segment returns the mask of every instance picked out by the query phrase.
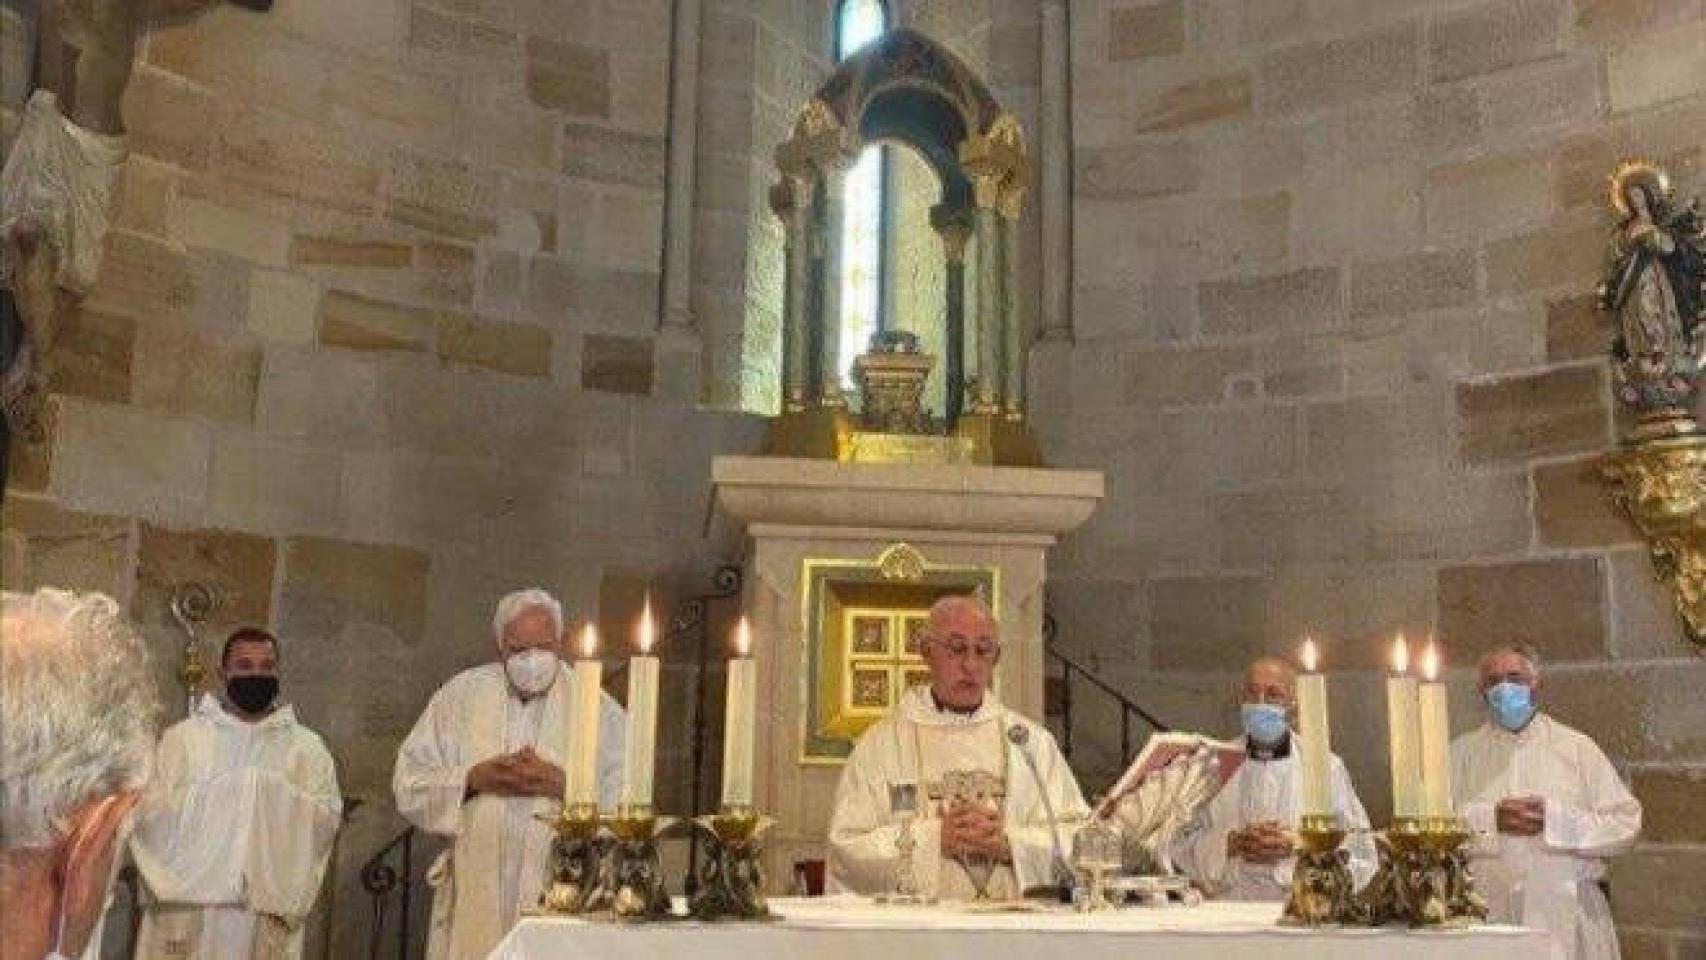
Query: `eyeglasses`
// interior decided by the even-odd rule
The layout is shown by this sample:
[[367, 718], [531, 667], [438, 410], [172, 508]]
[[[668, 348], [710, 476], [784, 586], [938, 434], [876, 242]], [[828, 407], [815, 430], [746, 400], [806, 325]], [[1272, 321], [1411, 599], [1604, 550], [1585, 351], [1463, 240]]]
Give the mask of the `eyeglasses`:
[[953, 659], [964, 661], [970, 659], [985, 663], [992, 663], [998, 658], [1000, 651], [999, 645], [989, 640], [970, 641], [962, 639], [951, 639], [934, 641]]

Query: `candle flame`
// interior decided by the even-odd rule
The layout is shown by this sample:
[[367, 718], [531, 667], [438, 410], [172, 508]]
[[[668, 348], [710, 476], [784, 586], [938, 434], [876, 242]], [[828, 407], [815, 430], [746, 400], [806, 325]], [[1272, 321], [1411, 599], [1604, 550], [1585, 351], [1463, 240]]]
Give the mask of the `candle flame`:
[[651, 608], [650, 599], [648, 593], [643, 607], [638, 628], [637, 645], [640, 655], [649, 655], [655, 643], [655, 624]]
[[751, 635], [750, 626], [747, 618], [743, 616], [738, 622], [734, 636], [734, 654], [738, 657], [745, 657], [751, 654]]
[[594, 623], [589, 622], [583, 626], [581, 634], [581, 656], [585, 659], [591, 659], [597, 656], [597, 648], [598, 644], [597, 629]]
[[1401, 675], [1407, 672], [1409, 664], [1409, 656], [1407, 643], [1402, 633], [1399, 633], [1394, 643], [1392, 658], [1392, 666], [1394, 673]]
[[1421, 660], [1421, 671], [1425, 679], [1431, 682], [1437, 680], [1440, 667], [1440, 659], [1436, 643], [1430, 642], [1423, 652]]
[[1306, 637], [1302, 647], [1300, 659], [1306, 672], [1315, 672], [1317, 668], [1317, 650], [1316, 645], [1312, 638]]

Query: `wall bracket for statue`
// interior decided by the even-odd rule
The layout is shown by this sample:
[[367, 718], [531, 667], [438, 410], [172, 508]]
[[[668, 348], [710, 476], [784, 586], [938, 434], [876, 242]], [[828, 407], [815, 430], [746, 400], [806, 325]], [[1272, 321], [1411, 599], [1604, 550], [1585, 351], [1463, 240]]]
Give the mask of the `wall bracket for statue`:
[[1620, 219], [1610, 241], [1608, 271], [1598, 290], [1599, 306], [1613, 318], [1617, 330], [1611, 351], [1613, 387], [1617, 400], [1634, 414], [1634, 425], [1620, 449], [1599, 464], [1613, 501], [1646, 539], [1657, 575], [1670, 589], [1685, 632], [1694, 643], [1706, 645], [1706, 441], [1697, 418], [1700, 372], [1706, 341], [1706, 224], [1696, 199], [1679, 204], [1667, 172], [1645, 161], [1626, 161], [1610, 177], [1610, 204]]

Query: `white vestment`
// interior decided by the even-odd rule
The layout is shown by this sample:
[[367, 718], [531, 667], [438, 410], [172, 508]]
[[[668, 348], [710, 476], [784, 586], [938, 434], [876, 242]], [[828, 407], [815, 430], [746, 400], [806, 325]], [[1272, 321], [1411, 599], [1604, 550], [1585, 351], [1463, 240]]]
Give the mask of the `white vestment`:
[[[1294, 739], [1286, 755], [1264, 760], [1251, 753], [1215, 797], [1201, 808], [1191, 826], [1179, 836], [1172, 849], [1176, 864], [1211, 897], [1230, 900], [1285, 901], [1289, 893], [1295, 859], [1290, 857], [1273, 864], [1258, 864], [1227, 856], [1227, 834], [1262, 821], [1275, 821], [1292, 830], [1298, 825], [1302, 795], [1301, 764]], [[1370, 822], [1340, 757], [1330, 755], [1332, 808], [1348, 830], [1367, 830]], [[1344, 843], [1354, 884], [1359, 889], [1373, 876], [1378, 862], [1374, 846], [1367, 833], [1351, 833]]]
[[[1642, 808], [1598, 746], [1587, 736], [1541, 713], [1516, 734], [1490, 723], [1452, 742], [1454, 800], [1477, 838], [1471, 848], [1471, 868], [1478, 889], [1488, 901], [1492, 919], [1546, 929], [1554, 935], [1568, 960], [1615, 960], [1620, 953], [1607, 901], [1597, 883], [1604, 876], [1603, 858], [1622, 852], [1634, 844], [1641, 826]], [[1538, 836], [1524, 837], [1498, 833], [1494, 808], [1501, 799], [1516, 796], [1544, 797], [1544, 829]]]
[[203, 696], [194, 715], [166, 730], [159, 745], [154, 772], [136, 818], [130, 849], [143, 882], [145, 908], [135, 956], [149, 960], [196, 958], [207, 960], [280, 960], [301, 956], [303, 921], [314, 905], [340, 821], [342, 803], [332, 758], [318, 735], [296, 721], [293, 709], [285, 705], [253, 724], [230, 714], [216, 698]]
[[[970, 716], [937, 709], [927, 686], [909, 688], [892, 714], [866, 731], [854, 748], [838, 784], [830, 829], [829, 887], [832, 892], [883, 893], [892, 890], [901, 818], [891, 811], [890, 784], [917, 784], [918, 816], [912, 828], [914, 872], [919, 892], [947, 899], [970, 899], [975, 891], [963, 867], [951, 859], [944, 862], [940, 852], [941, 802], [928, 796], [949, 771], [981, 771], [1004, 782], [1003, 817], [1013, 863], [997, 868], [989, 888], [990, 895], [1001, 899], [1053, 881], [1051, 832], [1040, 786], [1045, 787], [1059, 819], [1078, 825], [1089, 815], [1079, 787], [1051, 735], [1039, 725], [1003, 707], [990, 694]], [[1030, 771], [1019, 748], [1008, 742], [1005, 732], [1016, 723], [1025, 726], [1042, 783]], [[1070, 853], [1071, 827], [1061, 826], [1061, 842]]]
[[[566, 664], [547, 693], [524, 702], [514, 694], [500, 662], [464, 670], [437, 691], [400, 749], [393, 782], [398, 811], [422, 830], [454, 838], [453, 846], [429, 871], [428, 881], [435, 889], [428, 955], [433, 960], [482, 960], [516, 922], [523, 907], [536, 905], [548, 871], [553, 829], [538, 817], [556, 817], [561, 811], [561, 798], [520, 798], [481, 794], [465, 797], [467, 771], [479, 762], [529, 746], [544, 759], [561, 766], [568, 751], [568, 725], [574, 714], [575, 688]], [[613, 810], [622, 775], [625, 733], [624, 712], [613, 698], [602, 694], [597, 776], [601, 808]]]

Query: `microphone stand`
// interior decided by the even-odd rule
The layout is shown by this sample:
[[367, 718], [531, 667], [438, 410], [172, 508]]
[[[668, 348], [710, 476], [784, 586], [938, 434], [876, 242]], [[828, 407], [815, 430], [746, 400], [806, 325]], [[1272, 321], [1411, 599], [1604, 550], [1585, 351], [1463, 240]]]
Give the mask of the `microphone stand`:
[[1044, 782], [1029, 745], [1029, 730], [1019, 723], [1014, 723], [1007, 729], [1007, 740], [1017, 748], [1032, 776], [1041, 797], [1050, 828], [1052, 885], [1059, 903], [1070, 903], [1073, 889], [1073, 872], [1064, 855], [1059, 828], [1059, 823], [1048, 788]]

